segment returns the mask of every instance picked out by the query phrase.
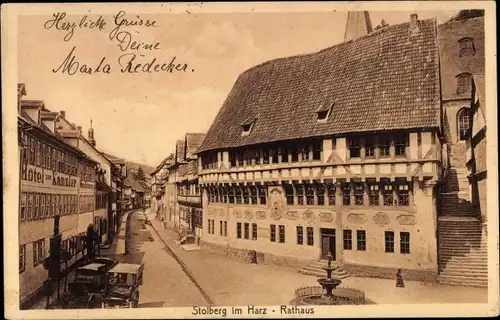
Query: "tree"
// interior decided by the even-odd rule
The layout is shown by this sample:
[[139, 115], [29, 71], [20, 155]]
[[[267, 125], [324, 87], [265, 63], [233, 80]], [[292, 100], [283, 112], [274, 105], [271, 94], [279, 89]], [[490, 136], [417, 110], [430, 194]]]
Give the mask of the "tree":
[[375, 26], [375, 30], [378, 30], [385, 27], [389, 26], [383, 18], [380, 23], [376, 28]]
[[138, 169], [138, 171], [136, 175], [136, 179], [139, 181], [144, 181], [146, 180], [144, 172], [142, 168], [142, 167], [141, 165]]

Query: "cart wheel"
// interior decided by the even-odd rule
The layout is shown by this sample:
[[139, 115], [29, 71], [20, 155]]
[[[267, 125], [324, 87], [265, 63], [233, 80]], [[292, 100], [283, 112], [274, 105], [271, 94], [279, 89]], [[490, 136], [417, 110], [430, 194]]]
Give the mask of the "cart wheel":
[[94, 308], [96, 302], [96, 298], [95, 295], [91, 295], [88, 300], [87, 304], [87, 308], [90, 309]]

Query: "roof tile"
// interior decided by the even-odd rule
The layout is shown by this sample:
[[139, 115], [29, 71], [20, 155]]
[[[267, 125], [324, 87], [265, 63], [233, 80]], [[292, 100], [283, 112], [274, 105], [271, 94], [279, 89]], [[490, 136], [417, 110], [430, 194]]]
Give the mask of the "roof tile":
[[[432, 19], [420, 21], [419, 32], [411, 33], [409, 23], [390, 26], [355, 40], [342, 43], [315, 53], [272, 60], [252, 68], [240, 75], [209, 130], [198, 152], [276, 141], [346, 133], [430, 127], [438, 127], [440, 123], [440, 95], [438, 50], [436, 21]], [[318, 123], [316, 111], [326, 102], [334, 103], [329, 119], [323, 123]], [[252, 117], [257, 118], [251, 133], [245, 137], [241, 135], [241, 123]]]

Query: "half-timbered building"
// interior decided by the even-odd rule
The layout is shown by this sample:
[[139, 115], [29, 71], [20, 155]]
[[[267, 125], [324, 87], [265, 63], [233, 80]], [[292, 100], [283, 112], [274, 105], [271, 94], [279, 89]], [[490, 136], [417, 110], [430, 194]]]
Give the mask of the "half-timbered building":
[[398, 268], [406, 269], [408, 278], [435, 278], [438, 272], [436, 230], [437, 218], [436, 205], [437, 185], [442, 179], [441, 171], [442, 118], [440, 94], [437, 25], [435, 20], [420, 20], [412, 14], [408, 23], [389, 26], [373, 32], [369, 23], [362, 22], [370, 16], [360, 12], [349, 16], [365, 26], [347, 34], [358, 37], [315, 53], [272, 60], [247, 70], [240, 75], [209, 130], [199, 150], [198, 176], [203, 192], [204, 222], [203, 245], [223, 252], [228, 247], [236, 253], [255, 251], [260, 262], [274, 261], [300, 265], [331, 256], [352, 274], [393, 276]]

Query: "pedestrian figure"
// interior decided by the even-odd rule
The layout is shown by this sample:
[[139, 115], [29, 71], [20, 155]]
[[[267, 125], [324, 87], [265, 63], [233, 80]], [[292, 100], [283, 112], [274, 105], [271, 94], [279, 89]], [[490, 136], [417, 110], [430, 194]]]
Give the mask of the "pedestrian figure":
[[396, 287], [404, 288], [405, 287], [403, 279], [401, 273], [401, 269], [398, 269], [398, 270], [396, 274]]

